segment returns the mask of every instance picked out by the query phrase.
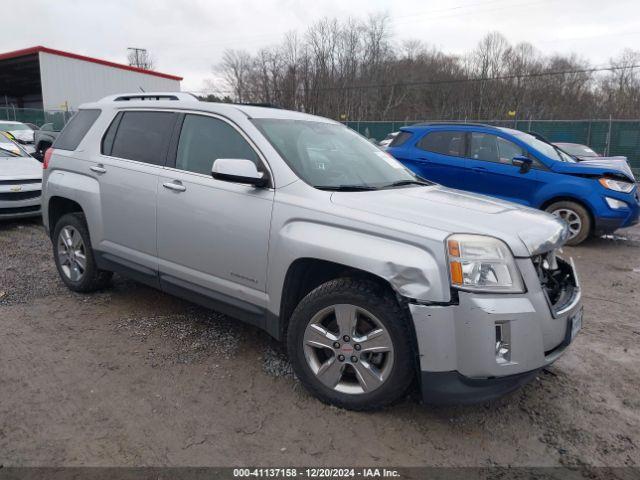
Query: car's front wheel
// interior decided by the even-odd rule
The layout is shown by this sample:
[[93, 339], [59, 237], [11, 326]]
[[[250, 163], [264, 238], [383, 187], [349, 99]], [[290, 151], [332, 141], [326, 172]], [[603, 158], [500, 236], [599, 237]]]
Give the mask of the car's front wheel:
[[307, 389], [324, 402], [355, 410], [367, 410], [380, 408], [396, 400], [406, 392], [414, 374], [414, 366], [407, 313], [400, 307], [391, 292], [372, 282], [358, 279], [343, 278], [326, 282], [309, 293], [299, 304], [291, 317], [287, 337], [288, 352], [295, 372]]
[[578, 245], [588, 238], [591, 232], [592, 226], [591, 218], [587, 210], [581, 205], [575, 202], [569, 201], [559, 201], [547, 206], [546, 211], [562, 219], [567, 223], [569, 230], [569, 238], [566, 245]]

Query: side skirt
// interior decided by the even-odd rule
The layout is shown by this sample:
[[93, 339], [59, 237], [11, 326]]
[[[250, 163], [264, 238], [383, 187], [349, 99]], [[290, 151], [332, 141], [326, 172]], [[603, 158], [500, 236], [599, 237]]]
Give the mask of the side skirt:
[[152, 269], [121, 258], [111, 254], [93, 250], [97, 265], [101, 269], [115, 272], [139, 282], [196, 304], [216, 311], [258, 327], [264, 330], [276, 339], [280, 341], [280, 318], [266, 309], [215, 291], [200, 286], [166, 274], [162, 274]]

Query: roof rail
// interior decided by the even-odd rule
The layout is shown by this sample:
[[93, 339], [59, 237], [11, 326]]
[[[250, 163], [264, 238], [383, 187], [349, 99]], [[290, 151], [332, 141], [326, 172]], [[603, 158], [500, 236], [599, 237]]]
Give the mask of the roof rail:
[[266, 102], [267, 103], [251, 102], [234, 102], [230, 104], [241, 106], [246, 106], [261, 107], [270, 108], [281, 109], [282, 107], [278, 105]]
[[460, 122], [451, 121], [447, 122], [447, 121], [440, 122], [434, 121], [436, 122], [426, 122], [409, 125], [406, 127], [415, 127], [436, 125], [437, 126], [472, 126], [490, 128], [495, 129], [499, 128], [495, 126], [487, 124], [470, 122], [458, 121]]
[[119, 101], [156, 101], [165, 100], [176, 101], [180, 100], [185, 101], [199, 101], [195, 95], [187, 92], [138, 92], [136, 93], [126, 93], [107, 96], [98, 101], [101, 103], [107, 103]]

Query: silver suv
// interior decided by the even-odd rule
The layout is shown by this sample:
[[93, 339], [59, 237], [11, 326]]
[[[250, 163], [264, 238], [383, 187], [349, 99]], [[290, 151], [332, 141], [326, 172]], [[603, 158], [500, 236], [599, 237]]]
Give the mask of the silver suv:
[[88, 292], [107, 286], [113, 271], [256, 325], [285, 343], [296, 375], [311, 392], [325, 402], [352, 409], [379, 408], [401, 397], [413, 385], [418, 385], [425, 402], [464, 403], [484, 401], [515, 389], [560, 356], [582, 325], [581, 292], [572, 263], [556, 255], [567, 237], [566, 225], [551, 215], [501, 201], [450, 189], [422, 180], [358, 134], [337, 122], [297, 112], [251, 106], [200, 102], [185, 93], [115, 95], [82, 107], [49, 150], [44, 162], [43, 217], [51, 237], [56, 265], [63, 281], [73, 291]]

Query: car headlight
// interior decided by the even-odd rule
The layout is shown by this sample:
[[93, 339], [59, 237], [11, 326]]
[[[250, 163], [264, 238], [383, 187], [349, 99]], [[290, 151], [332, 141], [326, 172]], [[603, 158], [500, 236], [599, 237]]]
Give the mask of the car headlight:
[[459, 289], [486, 292], [519, 293], [524, 291], [522, 279], [511, 251], [505, 243], [495, 238], [481, 235], [465, 234], [454, 234], [447, 238], [447, 248], [449, 263], [451, 285]]
[[615, 191], [624, 193], [628, 193], [632, 191], [634, 187], [634, 183], [618, 180], [611, 178], [603, 177], [599, 179], [599, 183], [605, 188]]

